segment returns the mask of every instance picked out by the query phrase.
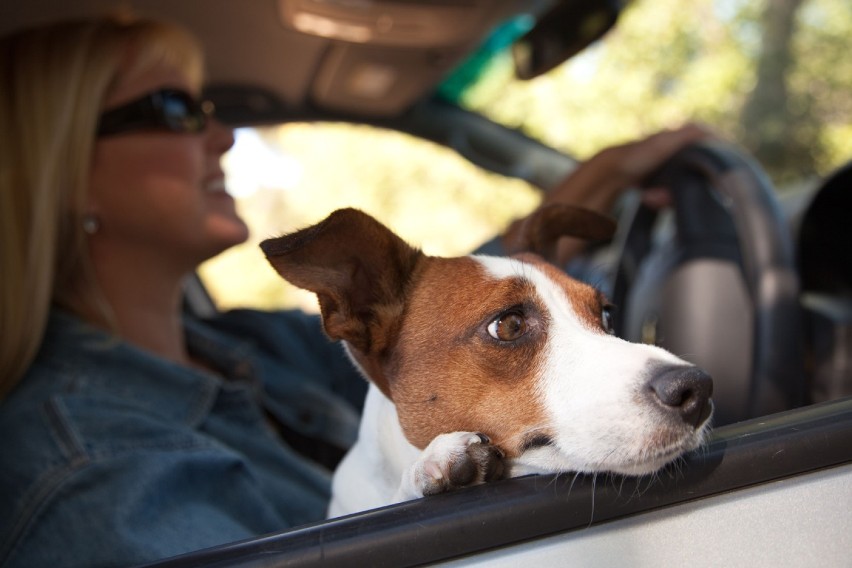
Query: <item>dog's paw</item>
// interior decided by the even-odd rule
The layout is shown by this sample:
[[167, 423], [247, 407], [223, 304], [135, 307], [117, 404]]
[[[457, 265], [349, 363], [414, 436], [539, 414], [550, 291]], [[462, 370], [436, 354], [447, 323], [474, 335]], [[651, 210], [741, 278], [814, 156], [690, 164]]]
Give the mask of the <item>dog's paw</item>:
[[437, 436], [427, 447], [416, 462], [410, 466], [404, 474], [400, 491], [402, 500], [446, 492], [455, 489], [502, 478], [504, 471], [504, 454], [498, 447], [491, 444], [489, 438], [484, 434], [469, 432], [454, 432]]

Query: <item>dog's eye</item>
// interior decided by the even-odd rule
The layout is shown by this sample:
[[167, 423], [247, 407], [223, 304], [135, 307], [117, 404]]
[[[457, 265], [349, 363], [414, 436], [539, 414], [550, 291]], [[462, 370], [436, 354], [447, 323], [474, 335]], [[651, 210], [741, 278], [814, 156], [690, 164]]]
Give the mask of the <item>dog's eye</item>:
[[503, 314], [491, 322], [487, 328], [489, 335], [495, 339], [502, 341], [512, 341], [516, 340], [525, 334], [528, 326], [526, 320], [521, 313], [513, 312], [508, 312]]
[[613, 305], [603, 305], [601, 313], [601, 319], [602, 325], [606, 333], [614, 336], [613, 317]]

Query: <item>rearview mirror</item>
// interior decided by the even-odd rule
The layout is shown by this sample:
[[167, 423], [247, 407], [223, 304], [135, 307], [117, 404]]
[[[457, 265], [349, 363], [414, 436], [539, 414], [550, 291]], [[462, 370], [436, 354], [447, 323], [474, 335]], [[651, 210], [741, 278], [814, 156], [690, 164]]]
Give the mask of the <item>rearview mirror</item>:
[[576, 54], [601, 37], [614, 25], [628, 0], [561, 0], [538, 20], [535, 26], [512, 46], [516, 76], [521, 79], [531, 79], [544, 74]]

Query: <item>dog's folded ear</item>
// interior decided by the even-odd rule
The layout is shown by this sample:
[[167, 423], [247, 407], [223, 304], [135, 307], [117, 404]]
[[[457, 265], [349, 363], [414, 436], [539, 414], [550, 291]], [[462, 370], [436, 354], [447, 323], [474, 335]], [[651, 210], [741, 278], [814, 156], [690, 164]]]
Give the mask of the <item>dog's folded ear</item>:
[[590, 210], [566, 204], [549, 204], [541, 207], [532, 214], [516, 223], [507, 233], [505, 243], [508, 253], [533, 252], [552, 262], [556, 259], [558, 240], [565, 235], [593, 241], [610, 239], [615, 234], [616, 224], [612, 218]]
[[260, 245], [270, 263], [282, 277], [296, 286], [313, 292], [318, 296], [325, 332], [333, 339], [347, 341], [351, 346], [365, 354], [382, 347], [374, 344], [377, 339], [387, 335], [376, 333], [378, 327], [382, 326], [396, 310], [401, 311], [405, 288], [422, 253], [406, 243], [389, 229], [367, 214], [355, 209], [341, 209], [334, 212], [320, 223], [293, 233], [263, 241]]

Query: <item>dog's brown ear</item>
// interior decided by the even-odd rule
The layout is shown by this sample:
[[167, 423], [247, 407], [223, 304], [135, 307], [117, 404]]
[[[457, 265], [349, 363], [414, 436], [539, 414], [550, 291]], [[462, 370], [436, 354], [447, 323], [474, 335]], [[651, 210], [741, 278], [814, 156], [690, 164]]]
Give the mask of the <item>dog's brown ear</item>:
[[367, 214], [354, 209], [339, 209], [319, 223], [291, 234], [263, 241], [260, 245], [270, 263], [283, 278], [295, 285], [315, 293], [318, 297], [325, 331], [333, 339], [347, 341], [351, 346], [365, 354], [383, 347], [375, 344], [387, 335], [378, 331], [397, 310], [401, 311], [405, 288], [422, 253], [407, 244], [389, 229]]
[[506, 247], [511, 254], [522, 252], [533, 252], [552, 262], [556, 261], [558, 240], [564, 236], [576, 237], [588, 240], [608, 240], [615, 234], [616, 224], [612, 218], [584, 208], [563, 204], [552, 204], [543, 206], [529, 216], [520, 221], [507, 232], [505, 243]]

